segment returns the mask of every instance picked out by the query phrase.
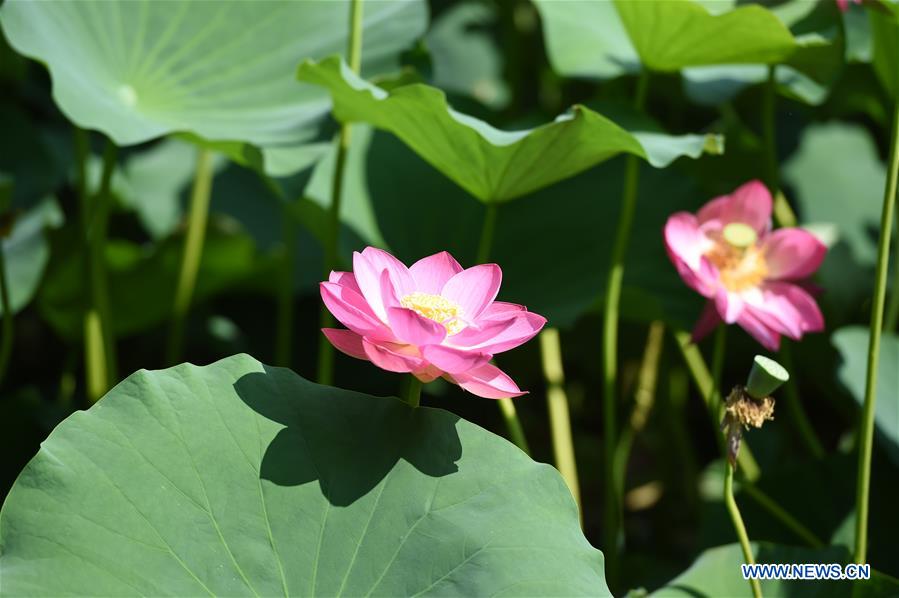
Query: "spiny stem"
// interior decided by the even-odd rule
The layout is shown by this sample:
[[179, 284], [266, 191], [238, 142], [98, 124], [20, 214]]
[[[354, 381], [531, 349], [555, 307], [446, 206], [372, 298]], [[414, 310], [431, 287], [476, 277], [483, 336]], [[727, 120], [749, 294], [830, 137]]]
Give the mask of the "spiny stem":
[[173, 365], [180, 361], [183, 347], [184, 330], [194, 291], [201, 260], [208, 218], [213, 174], [213, 163], [211, 150], [200, 148], [198, 152], [188, 218], [187, 229], [178, 281], [175, 295], [172, 324], [166, 358], [168, 364]]
[[554, 454], [556, 465], [572, 494], [581, 513], [581, 503], [579, 483], [572, 434], [568, 400], [564, 385], [564, 375], [559, 332], [556, 328], [546, 328], [539, 334], [539, 339], [544, 377], [547, 384], [547, 401]]
[[[494, 200], [486, 203], [486, 210], [478, 246], [476, 262], [482, 264], [488, 261], [492, 247], [498, 215], [498, 205]], [[530, 454], [528, 444], [520, 421], [517, 415], [517, 411], [511, 398], [500, 398], [498, 403], [510, 440], [526, 453]]]
[[887, 281], [890, 241], [899, 172], [899, 100], [895, 102], [888, 165], [888, 174], [884, 194], [875, 276], [874, 292], [869, 332], [869, 339], [865, 394], [859, 431], [859, 453], [856, 504], [856, 539], [854, 557], [856, 563], [866, 563], [870, 481], [877, 380]]
[[[754, 558], [745, 525], [733, 495], [733, 484], [734, 468], [729, 462], [725, 462], [726, 469], [724, 485], [724, 500], [742, 549], [744, 560], [746, 564], [755, 564]], [[749, 581], [754, 598], [762, 598], [760, 582], [752, 577]]]
[[[338, 267], [339, 260], [341, 204], [347, 157], [350, 146], [351, 126], [348, 122], [340, 125], [331, 191], [331, 200], [328, 211], [328, 232], [324, 249], [324, 277], [326, 281], [331, 271]], [[348, 66], [357, 75], [361, 69], [363, 0], [351, 0], [349, 23], [350, 32], [347, 53]], [[319, 343], [317, 377], [319, 384], [333, 384], [334, 348], [323, 334], [319, 336]], [[320, 314], [320, 328], [327, 328], [334, 325], [334, 318], [323, 304]]]
[[[604, 507], [604, 547], [608, 574], [613, 583], [617, 576], [619, 523], [618, 518], [620, 499], [616, 494], [615, 449], [617, 442], [616, 427], [617, 371], [618, 364], [617, 351], [619, 308], [624, 269], [624, 262], [634, 217], [638, 192], [639, 158], [630, 155], [626, 160], [624, 184], [621, 207], [607, 280], [603, 316], [603, 390], [605, 497]], [[647, 96], [649, 73], [643, 69], [638, 78], [634, 104], [638, 111], [643, 109]]]

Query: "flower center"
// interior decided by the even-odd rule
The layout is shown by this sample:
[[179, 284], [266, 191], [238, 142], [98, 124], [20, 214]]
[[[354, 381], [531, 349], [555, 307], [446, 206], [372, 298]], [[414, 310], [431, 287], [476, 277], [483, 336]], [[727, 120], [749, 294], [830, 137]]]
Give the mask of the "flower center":
[[462, 320], [463, 310], [459, 305], [441, 296], [417, 291], [403, 297], [400, 302], [403, 307], [411, 309], [426, 318], [441, 324], [446, 328], [449, 335], [457, 334], [466, 326]]
[[712, 247], [705, 255], [719, 271], [721, 283], [729, 291], [737, 292], [757, 286], [766, 278], [768, 271], [764, 253], [757, 245], [758, 236], [755, 230], [747, 224], [741, 223], [729, 223], [721, 232], [711, 236], [714, 243]]

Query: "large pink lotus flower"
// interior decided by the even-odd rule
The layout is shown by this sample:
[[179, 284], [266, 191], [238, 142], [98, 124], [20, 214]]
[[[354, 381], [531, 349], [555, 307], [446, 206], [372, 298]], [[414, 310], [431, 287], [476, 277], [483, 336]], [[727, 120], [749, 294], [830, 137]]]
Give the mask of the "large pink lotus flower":
[[465, 269], [446, 251], [422, 258], [409, 268], [385, 251], [369, 247], [353, 256], [353, 272], [332, 272], [328, 281], [320, 284], [321, 296], [328, 310], [350, 330], [325, 328], [323, 332], [335, 347], [350, 356], [370, 361], [384, 370], [411, 373], [424, 383], [441, 376], [476, 395], [487, 398], [515, 397], [524, 394], [510, 377], [489, 362], [493, 355], [513, 348], [536, 336], [547, 320], [517, 304], [495, 301], [501, 282], [501, 269], [495, 264], [480, 265]]
[[801, 283], [818, 269], [826, 253], [826, 247], [810, 233], [798, 228], [771, 229], [772, 199], [766, 187], [759, 181], [750, 181], [729, 195], [713, 199], [695, 214], [680, 212], [669, 217], [664, 230], [667, 252], [683, 280], [692, 288], [710, 300], [694, 330], [694, 341], [705, 336], [721, 322], [737, 323], [769, 350], [778, 350], [781, 335], [798, 340], [804, 333], [821, 331], [824, 327], [823, 317], [815, 301]]

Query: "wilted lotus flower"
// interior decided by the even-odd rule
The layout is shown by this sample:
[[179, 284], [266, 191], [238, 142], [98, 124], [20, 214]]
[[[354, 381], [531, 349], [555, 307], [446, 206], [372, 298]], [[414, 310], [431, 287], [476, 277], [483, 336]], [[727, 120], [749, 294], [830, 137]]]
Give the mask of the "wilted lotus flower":
[[368, 246], [362, 253], [354, 253], [352, 273], [332, 272], [328, 281], [320, 284], [321, 295], [328, 309], [348, 330], [327, 328], [322, 331], [336, 348], [353, 357], [370, 361], [385, 370], [411, 373], [424, 383], [441, 376], [472, 393], [485, 398], [515, 397], [524, 394], [509, 376], [488, 362], [493, 355], [513, 348], [536, 336], [547, 320], [519, 305], [494, 301], [501, 283], [501, 269], [495, 264], [478, 265], [464, 270], [449, 253], [443, 252], [421, 259], [409, 268], [385, 251]]
[[815, 272], [825, 256], [826, 247], [809, 232], [796, 228], [783, 228], [771, 232], [772, 197], [760, 181], [752, 181], [740, 187], [730, 195], [717, 198], [709, 202], [695, 215], [685, 212], [676, 213], [668, 219], [664, 231], [667, 252], [683, 280], [693, 289], [710, 299], [693, 333], [694, 341], [705, 336], [721, 322], [737, 323], [769, 350], [778, 350], [781, 335], [798, 340], [804, 333], [824, 330], [823, 317], [813, 297], [798, 283]]

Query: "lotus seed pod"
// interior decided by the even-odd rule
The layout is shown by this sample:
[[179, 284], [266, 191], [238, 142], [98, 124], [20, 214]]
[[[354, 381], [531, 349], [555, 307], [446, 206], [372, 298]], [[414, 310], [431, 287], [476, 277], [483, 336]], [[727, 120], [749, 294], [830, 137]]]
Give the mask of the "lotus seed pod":
[[789, 379], [789, 374], [783, 366], [771, 359], [757, 354], [754, 358], [753, 363], [745, 389], [748, 394], [754, 399], [759, 400], [769, 396], [778, 388]]

